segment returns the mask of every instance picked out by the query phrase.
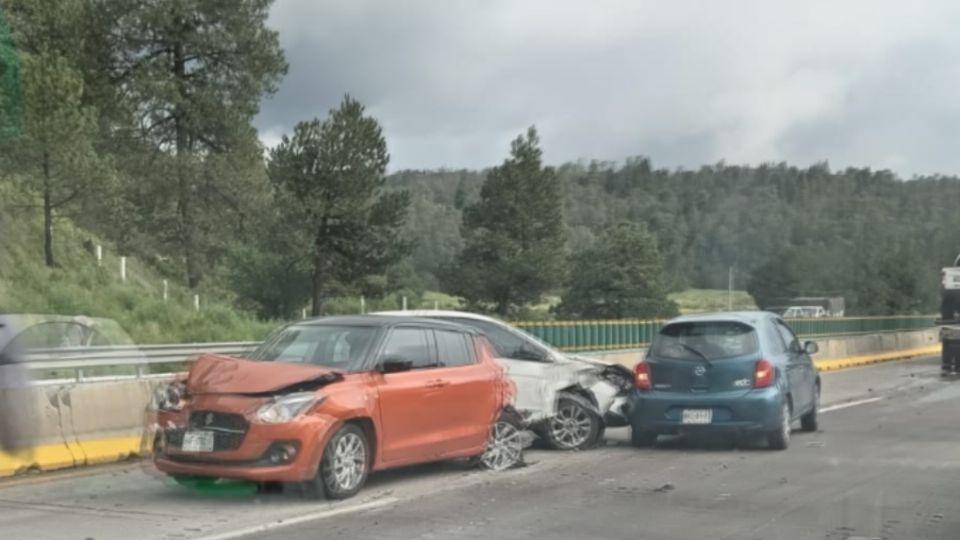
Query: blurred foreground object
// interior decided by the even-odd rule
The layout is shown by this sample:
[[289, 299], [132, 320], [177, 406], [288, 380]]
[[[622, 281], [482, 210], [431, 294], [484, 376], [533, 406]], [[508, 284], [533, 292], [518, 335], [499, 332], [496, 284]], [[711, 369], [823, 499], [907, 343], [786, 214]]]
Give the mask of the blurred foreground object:
[[0, 314], [0, 452], [15, 454], [22, 456], [29, 453], [34, 445], [35, 430], [32, 424], [33, 414], [27, 409], [31, 401], [25, 398], [28, 390], [29, 380], [25, 367], [20, 364], [20, 340], [16, 339], [18, 331], [12, 317]]

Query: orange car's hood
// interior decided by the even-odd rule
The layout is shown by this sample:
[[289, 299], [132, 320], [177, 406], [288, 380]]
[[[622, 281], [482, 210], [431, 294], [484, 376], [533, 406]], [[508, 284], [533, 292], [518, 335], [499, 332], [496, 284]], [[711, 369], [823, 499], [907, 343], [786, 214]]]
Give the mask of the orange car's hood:
[[187, 389], [190, 394], [268, 394], [311, 390], [344, 379], [341, 372], [320, 366], [295, 364], [276, 362], [258, 362], [214, 354], [203, 354], [194, 360], [186, 380]]

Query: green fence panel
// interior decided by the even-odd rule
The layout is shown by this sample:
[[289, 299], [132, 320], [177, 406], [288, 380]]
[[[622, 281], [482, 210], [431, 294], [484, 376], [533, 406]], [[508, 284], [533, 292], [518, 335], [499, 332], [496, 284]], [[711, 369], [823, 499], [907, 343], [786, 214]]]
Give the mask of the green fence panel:
[[[614, 320], [599, 321], [527, 321], [515, 323], [517, 327], [561, 350], [574, 351], [625, 349], [647, 346], [666, 321]], [[905, 316], [901, 317], [865, 317], [802, 319], [788, 319], [787, 322], [800, 337], [823, 337], [932, 328], [935, 324], [936, 316]]]

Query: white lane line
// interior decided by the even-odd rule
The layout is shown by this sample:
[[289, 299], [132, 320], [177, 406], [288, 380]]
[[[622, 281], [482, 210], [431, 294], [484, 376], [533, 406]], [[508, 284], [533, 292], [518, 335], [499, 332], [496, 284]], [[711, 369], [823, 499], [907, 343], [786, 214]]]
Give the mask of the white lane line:
[[387, 506], [398, 501], [397, 497], [388, 497], [364, 503], [325, 510], [298, 516], [269, 523], [202, 537], [194, 540], [228, 540], [257, 534], [303, 523], [345, 514]]
[[848, 408], [856, 406], [875, 402], [879, 401], [883, 399], [882, 397], [874, 397], [839, 404], [820, 409], [818, 413], [825, 413], [829, 412]]

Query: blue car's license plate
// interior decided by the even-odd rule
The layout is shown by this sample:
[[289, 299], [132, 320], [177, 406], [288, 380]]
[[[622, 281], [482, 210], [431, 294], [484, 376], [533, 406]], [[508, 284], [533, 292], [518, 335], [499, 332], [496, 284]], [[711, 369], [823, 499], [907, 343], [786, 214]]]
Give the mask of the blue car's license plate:
[[682, 412], [681, 424], [697, 425], [710, 424], [712, 421], [712, 409], [684, 409]]

